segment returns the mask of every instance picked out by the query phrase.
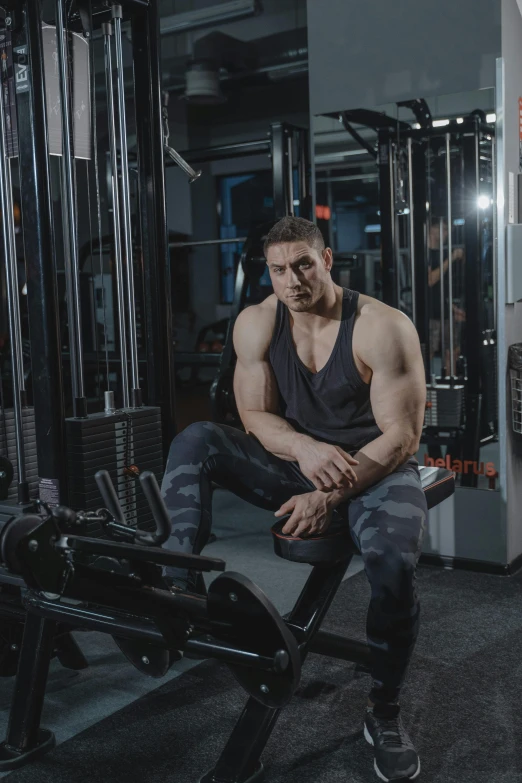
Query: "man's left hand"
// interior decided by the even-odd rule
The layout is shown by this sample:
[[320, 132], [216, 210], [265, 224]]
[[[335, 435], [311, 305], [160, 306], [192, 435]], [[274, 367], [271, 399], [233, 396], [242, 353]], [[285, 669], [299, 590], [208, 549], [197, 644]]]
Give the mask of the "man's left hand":
[[276, 517], [281, 517], [290, 513], [291, 515], [281, 531], [287, 535], [291, 535], [295, 537], [317, 535], [324, 533], [330, 525], [332, 516], [332, 508], [328, 498], [328, 494], [320, 491], [317, 491], [291, 497], [275, 514]]

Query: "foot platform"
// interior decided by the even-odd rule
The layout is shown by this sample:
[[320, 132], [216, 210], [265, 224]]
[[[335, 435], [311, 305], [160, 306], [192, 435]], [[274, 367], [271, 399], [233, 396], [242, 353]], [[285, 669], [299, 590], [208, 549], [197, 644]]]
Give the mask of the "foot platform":
[[54, 734], [50, 730], [44, 729], [40, 729], [36, 746], [29, 750], [25, 751], [18, 751], [9, 747], [4, 740], [0, 745], [0, 772], [3, 772], [18, 769], [34, 761], [52, 750], [56, 745], [56, 739]]

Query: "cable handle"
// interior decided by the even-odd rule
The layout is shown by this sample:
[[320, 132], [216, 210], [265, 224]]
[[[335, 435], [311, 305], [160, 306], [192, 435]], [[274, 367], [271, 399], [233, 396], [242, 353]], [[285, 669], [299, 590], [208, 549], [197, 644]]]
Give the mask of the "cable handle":
[[145, 471], [140, 474], [140, 482], [156, 523], [156, 532], [151, 534], [144, 531], [137, 530], [137, 539], [151, 545], [160, 546], [167, 541], [171, 534], [172, 528], [167, 509], [164, 502], [154, 473], [150, 471]]
[[100, 470], [95, 475], [95, 479], [101, 496], [109, 512], [118, 524], [127, 525], [117, 494], [109, 474], [106, 470]]

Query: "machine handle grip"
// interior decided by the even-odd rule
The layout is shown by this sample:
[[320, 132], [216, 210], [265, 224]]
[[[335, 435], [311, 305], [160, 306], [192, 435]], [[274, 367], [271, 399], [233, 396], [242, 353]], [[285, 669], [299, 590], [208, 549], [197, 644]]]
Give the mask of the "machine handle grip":
[[171, 534], [171, 524], [167, 509], [164, 502], [154, 473], [150, 471], [145, 471], [140, 474], [140, 482], [156, 523], [156, 532], [152, 534], [137, 532], [137, 537], [150, 543], [155, 546], [160, 546], [167, 541]]
[[115, 520], [117, 522], [122, 525], [126, 525], [126, 521], [120, 505], [118, 497], [110, 476], [108, 472], [104, 470], [100, 470], [95, 474], [95, 478], [99, 491], [108, 510]]

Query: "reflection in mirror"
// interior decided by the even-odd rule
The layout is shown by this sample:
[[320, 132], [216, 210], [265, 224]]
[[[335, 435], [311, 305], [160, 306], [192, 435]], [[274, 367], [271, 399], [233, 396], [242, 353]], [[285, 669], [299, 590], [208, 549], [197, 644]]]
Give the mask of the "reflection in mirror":
[[427, 388], [427, 408], [419, 462], [454, 469], [459, 485], [488, 490], [498, 489], [498, 439], [496, 361], [496, 286], [494, 262], [495, 213], [494, 206], [495, 144], [494, 90], [415, 101], [369, 110], [349, 110], [315, 120], [315, 149], [317, 220], [334, 252], [336, 282], [379, 299], [409, 315], [418, 329], [425, 364]]

